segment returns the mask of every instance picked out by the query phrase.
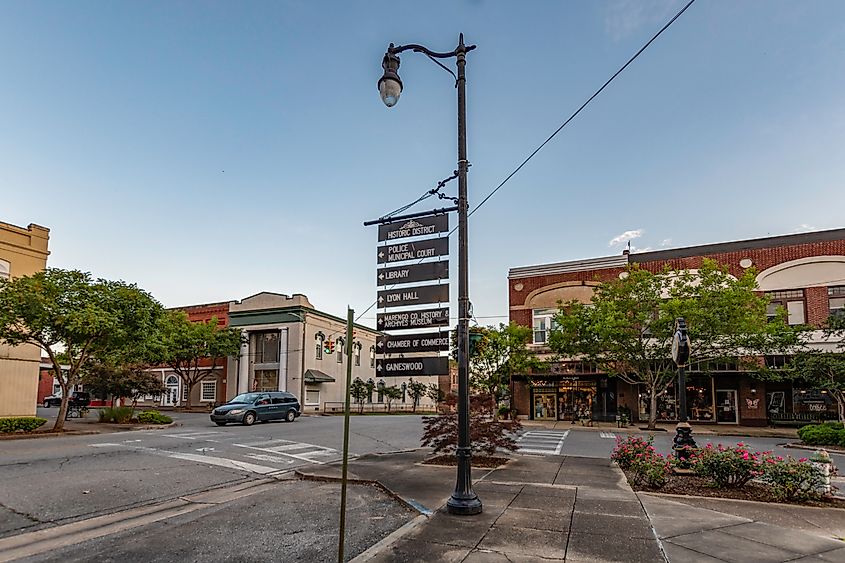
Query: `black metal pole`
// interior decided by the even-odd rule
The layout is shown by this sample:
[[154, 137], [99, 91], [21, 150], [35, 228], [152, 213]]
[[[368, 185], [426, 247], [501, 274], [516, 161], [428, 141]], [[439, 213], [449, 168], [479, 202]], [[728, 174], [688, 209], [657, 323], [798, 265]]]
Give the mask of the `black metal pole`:
[[482, 512], [482, 503], [472, 488], [471, 465], [469, 398], [469, 318], [470, 314], [469, 299], [468, 246], [468, 223], [467, 175], [468, 167], [466, 133], [466, 80], [465, 76], [466, 54], [463, 35], [461, 33], [457, 51], [458, 147], [458, 235], [459, 257], [458, 302], [458, 420], [457, 475], [455, 491], [447, 502], [447, 509], [450, 514], [472, 515]]
[[679, 413], [679, 422], [684, 423], [688, 422], [687, 409], [686, 384], [685, 373], [685, 365], [678, 365], [678, 381]]

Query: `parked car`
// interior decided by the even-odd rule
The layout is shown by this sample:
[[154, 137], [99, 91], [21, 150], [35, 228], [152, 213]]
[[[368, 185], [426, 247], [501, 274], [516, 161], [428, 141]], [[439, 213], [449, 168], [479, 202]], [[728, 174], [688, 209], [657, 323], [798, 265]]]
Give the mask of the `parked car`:
[[[84, 392], [74, 392], [70, 395], [68, 403], [69, 407], [86, 407], [90, 405], [90, 393]], [[60, 406], [62, 398], [61, 395], [51, 395], [44, 398], [43, 403], [44, 408], [56, 407]]]
[[230, 422], [239, 422], [248, 426], [258, 421], [283, 420], [287, 422], [292, 422], [301, 415], [301, 407], [299, 401], [293, 394], [285, 392], [253, 392], [238, 395], [228, 402], [214, 409], [209, 418], [218, 425], [223, 426]]

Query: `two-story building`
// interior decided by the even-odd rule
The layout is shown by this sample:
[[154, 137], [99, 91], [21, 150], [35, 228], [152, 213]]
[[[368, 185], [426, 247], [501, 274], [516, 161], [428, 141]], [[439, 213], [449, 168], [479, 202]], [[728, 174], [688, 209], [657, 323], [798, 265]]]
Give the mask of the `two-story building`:
[[[547, 344], [558, 303], [574, 300], [589, 304], [596, 287], [600, 283], [623, 275], [628, 266], [635, 263], [656, 273], [667, 267], [695, 271], [706, 257], [727, 266], [732, 275], [739, 276], [749, 268], [756, 268], [758, 288], [770, 298], [769, 315], [774, 316], [779, 305], [786, 309], [789, 323], [822, 326], [831, 314], [845, 314], [845, 229], [830, 230], [646, 252], [582, 260], [512, 268], [508, 276], [510, 320], [533, 328], [532, 350], [550, 360]], [[759, 381], [732, 363], [718, 366], [690, 366], [686, 388], [689, 419], [709, 423], [764, 425], [771, 413], [805, 413], [836, 410], [824, 392], [808, 388], [799, 381], [785, 382]], [[513, 383], [514, 406], [532, 419], [573, 420], [580, 409], [587, 408], [598, 421], [612, 419], [624, 408], [641, 420], [646, 419], [648, 406], [643, 390], [600, 372], [594, 366], [578, 361], [552, 361], [546, 373], [527, 374]], [[677, 392], [673, 387], [658, 404], [658, 420], [677, 421]], [[783, 365], [786, 359], [783, 355], [764, 358], [771, 366]], [[823, 343], [816, 332], [815, 345], [822, 347], [831, 345]]]

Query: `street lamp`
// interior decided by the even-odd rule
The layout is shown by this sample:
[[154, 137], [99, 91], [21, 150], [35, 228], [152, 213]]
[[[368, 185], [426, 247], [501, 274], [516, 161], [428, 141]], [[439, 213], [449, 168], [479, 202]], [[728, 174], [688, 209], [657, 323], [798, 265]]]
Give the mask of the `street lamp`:
[[687, 409], [685, 368], [690, 356], [690, 343], [684, 318], [677, 318], [676, 323], [676, 329], [673, 337], [671, 350], [672, 358], [678, 370], [679, 421], [676, 427], [676, 435], [673, 441], [673, 448], [679, 461], [686, 461], [689, 457], [691, 449], [697, 446], [692, 436], [692, 427], [688, 424]]
[[[447, 503], [447, 509], [451, 514], [470, 515], [479, 514], [482, 510], [482, 503], [472, 488], [471, 475], [471, 455], [469, 425], [469, 331], [470, 309], [468, 281], [468, 240], [467, 221], [468, 213], [467, 190], [467, 173], [469, 165], [467, 158], [466, 137], [466, 79], [465, 74], [466, 54], [477, 46], [464, 44], [463, 34], [460, 34], [458, 47], [453, 51], [445, 53], [435, 52], [415, 43], [398, 47], [391, 43], [382, 62], [384, 73], [378, 82], [379, 93], [386, 106], [392, 107], [397, 103], [402, 90], [402, 82], [397, 73], [400, 63], [398, 55], [405, 51], [423, 53], [454, 76], [456, 80], [458, 113], [458, 235], [459, 257], [458, 304], [458, 421], [457, 470], [456, 488]], [[456, 58], [457, 75], [435, 59]]]

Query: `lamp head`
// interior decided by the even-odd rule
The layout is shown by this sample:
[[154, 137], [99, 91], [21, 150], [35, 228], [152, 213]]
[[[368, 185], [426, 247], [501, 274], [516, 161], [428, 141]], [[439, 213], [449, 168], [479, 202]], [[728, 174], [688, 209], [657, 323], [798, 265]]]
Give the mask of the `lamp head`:
[[400, 64], [399, 56], [391, 52], [394, 44], [391, 44], [383, 59], [382, 66], [384, 70], [384, 75], [378, 80], [378, 89], [382, 100], [387, 107], [392, 107], [398, 102], [403, 86], [400, 78], [397, 72]]

